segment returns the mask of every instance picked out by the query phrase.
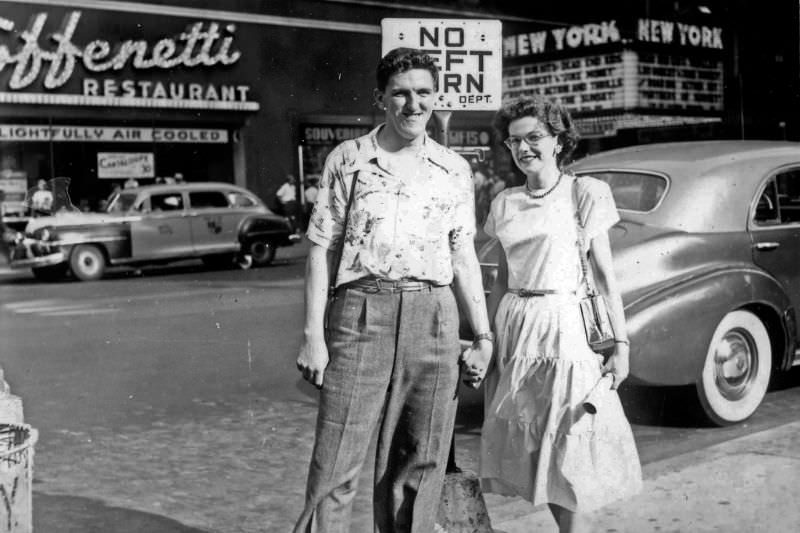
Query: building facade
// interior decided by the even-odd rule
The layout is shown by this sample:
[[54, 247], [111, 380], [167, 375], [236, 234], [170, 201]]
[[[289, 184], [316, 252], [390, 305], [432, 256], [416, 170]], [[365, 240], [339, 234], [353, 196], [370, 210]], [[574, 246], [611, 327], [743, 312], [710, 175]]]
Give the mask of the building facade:
[[[697, 15], [698, 2], [620, 2], [594, 11], [556, 6], [534, 9], [503, 1], [418, 2], [413, 5], [391, 1], [349, 0], [324, 1], [192, 0], [133, 1], [65, 0], [0, 1], [0, 188], [7, 217], [23, 213], [25, 194], [41, 179], [68, 178], [73, 204], [96, 208], [113, 188], [131, 177], [143, 184], [179, 174], [189, 181], [225, 181], [248, 187], [269, 203], [288, 173], [311, 177], [318, 175], [328, 151], [341, 141], [367, 132], [382, 119], [373, 104], [374, 70], [381, 51], [381, 19], [388, 17], [455, 18], [496, 18], [503, 23], [505, 96], [537, 92], [558, 98], [574, 111], [586, 140], [581, 146], [582, 154], [620, 145], [663, 140], [721, 136], [775, 137], [795, 135], [795, 120], [786, 112], [796, 98], [798, 32], [764, 36], [768, 25], [797, 26], [797, 4], [759, 17], [750, 2], [715, 2], [712, 15]], [[490, 126], [492, 112], [453, 112], [448, 142], [475, 164], [506, 174], [513, 166]], [[749, 60], [756, 50], [767, 55], [756, 64]], [[769, 79], [771, 89], [749, 81]], [[768, 54], [757, 45], [769, 39]], [[758, 126], [769, 116], [769, 128]]]

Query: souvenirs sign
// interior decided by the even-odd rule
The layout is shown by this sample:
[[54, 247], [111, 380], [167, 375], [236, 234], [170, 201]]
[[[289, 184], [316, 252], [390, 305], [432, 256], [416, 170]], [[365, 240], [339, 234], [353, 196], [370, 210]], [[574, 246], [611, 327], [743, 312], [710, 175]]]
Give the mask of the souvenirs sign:
[[440, 68], [439, 93], [435, 110], [494, 110], [499, 108], [501, 103], [502, 40], [501, 22], [497, 20], [455, 19], [416, 19], [388, 18], [382, 20], [382, 55], [397, 47], [404, 47], [420, 49], [434, 58]]

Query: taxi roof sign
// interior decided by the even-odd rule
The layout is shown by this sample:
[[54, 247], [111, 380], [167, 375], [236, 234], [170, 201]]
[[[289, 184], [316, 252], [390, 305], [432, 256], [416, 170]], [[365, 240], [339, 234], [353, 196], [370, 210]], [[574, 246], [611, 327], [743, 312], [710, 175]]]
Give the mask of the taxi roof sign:
[[500, 20], [472, 19], [434, 19], [384, 18], [382, 22], [382, 56], [394, 48], [403, 47], [420, 49], [436, 60], [440, 70], [438, 98], [434, 108], [438, 110], [497, 110], [501, 105], [502, 43], [502, 26]]

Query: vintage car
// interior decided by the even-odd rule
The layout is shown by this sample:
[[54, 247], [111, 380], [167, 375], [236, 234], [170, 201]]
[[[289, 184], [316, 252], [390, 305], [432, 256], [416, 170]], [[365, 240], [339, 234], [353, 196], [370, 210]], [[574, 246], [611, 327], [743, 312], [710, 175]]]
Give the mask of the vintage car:
[[[631, 343], [631, 382], [663, 386], [694, 384], [700, 404], [711, 422], [725, 426], [748, 418], [763, 400], [773, 371], [786, 370], [799, 363], [797, 310], [800, 305], [800, 144], [762, 141], [711, 141], [648, 145], [615, 150], [590, 156], [571, 165], [570, 173], [593, 176], [610, 184], [621, 219], [610, 231], [616, 273], [623, 297]], [[487, 290], [495, 277], [498, 251], [497, 242], [487, 242], [479, 250]]]
[[300, 239], [287, 219], [274, 214], [251, 192], [229, 183], [201, 183], [153, 185], [121, 190], [110, 198], [106, 213], [87, 213], [68, 211], [31, 219], [22, 234], [18, 234], [12, 246], [10, 266], [14, 268], [31, 268], [37, 278], [47, 280], [59, 279], [70, 271], [79, 280], [95, 280], [102, 277], [107, 266], [162, 263], [189, 258], [201, 258], [206, 265], [218, 267], [233, 264], [236, 259], [245, 265], [263, 266], [271, 263], [278, 247], [291, 245]]

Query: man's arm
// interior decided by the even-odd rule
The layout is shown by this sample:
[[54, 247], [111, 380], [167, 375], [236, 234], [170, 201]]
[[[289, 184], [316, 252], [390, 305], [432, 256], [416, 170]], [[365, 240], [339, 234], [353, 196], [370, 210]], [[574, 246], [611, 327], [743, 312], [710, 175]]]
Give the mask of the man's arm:
[[324, 377], [324, 372], [329, 360], [328, 350], [325, 342], [324, 321], [328, 293], [331, 265], [333, 259], [332, 252], [317, 244], [312, 244], [306, 261], [305, 282], [305, 312], [304, 335], [297, 361], [297, 367], [302, 373], [304, 378], [318, 388], [322, 388]]
[[[464, 244], [453, 252], [454, 287], [456, 295], [472, 329], [475, 334], [490, 332], [490, 329], [480, 267], [473, 244], [469, 242]], [[477, 341], [461, 355], [461, 361], [464, 365], [467, 376], [466, 384], [474, 388], [479, 386], [484, 377], [492, 356], [493, 344], [488, 338]]]

